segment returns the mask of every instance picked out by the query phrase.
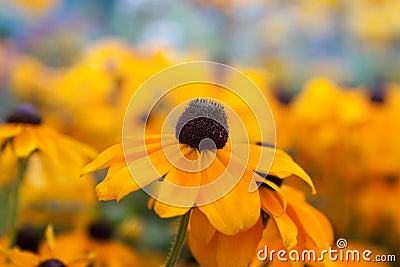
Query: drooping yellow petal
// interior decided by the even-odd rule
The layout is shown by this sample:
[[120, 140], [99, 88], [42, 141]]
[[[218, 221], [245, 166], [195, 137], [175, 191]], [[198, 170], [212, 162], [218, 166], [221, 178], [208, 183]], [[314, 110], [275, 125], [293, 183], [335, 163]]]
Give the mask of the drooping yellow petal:
[[298, 165], [291, 159], [288, 158], [280, 153], [275, 155], [273, 163], [270, 170], [270, 174], [276, 176], [280, 178], [284, 178], [289, 176], [293, 174], [297, 176], [307, 183], [311, 188], [312, 189], [312, 193], [315, 194], [316, 192], [315, 188], [311, 179], [307, 173]]
[[279, 198], [280, 198], [281, 202], [282, 202], [283, 210], [286, 210], [287, 205], [287, 201], [286, 197], [283, 192], [280, 188], [280, 187], [276, 185], [276, 184], [272, 182], [267, 179], [266, 179], [262, 182], [266, 184], [274, 190]]
[[58, 143], [54, 141], [58, 139], [54, 137], [54, 132], [45, 127], [37, 127], [34, 132], [36, 141], [37, 141], [37, 146], [39, 150], [46, 154], [51, 158], [56, 159], [58, 158], [57, 144]]
[[81, 157], [85, 157], [88, 159], [92, 159], [96, 157], [98, 153], [97, 151], [90, 146], [86, 144], [72, 138], [68, 136], [64, 135], [56, 134], [61, 136], [59, 137], [62, 137], [58, 139], [62, 142], [62, 146], [68, 147], [69, 149], [74, 148], [75, 151], [79, 151], [79, 153]]
[[109, 165], [110, 161], [119, 156], [122, 155], [122, 144], [117, 144], [110, 147], [103, 151], [91, 162], [87, 165], [86, 165], [82, 171], [82, 174], [85, 174], [109, 167]]
[[[281, 150], [265, 146], [260, 146], [251, 144], [251, 151], [250, 156], [247, 163], [248, 167], [258, 172], [275, 176], [279, 178], [286, 178], [292, 175], [296, 175], [308, 184], [311, 188], [314, 195], [316, 192], [312, 181], [308, 174], [297, 164], [293, 160], [287, 153]], [[270, 162], [270, 158], [273, 158], [272, 165], [264, 164]], [[236, 154], [239, 153], [236, 151], [232, 151]]]
[[14, 150], [16, 154], [19, 158], [24, 158], [30, 155], [37, 147], [37, 142], [33, 132], [34, 129], [32, 129], [29, 127], [25, 127], [21, 133], [19, 135], [15, 136], [13, 140]]
[[246, 267], [255, 255], [257, 246], [260, 241], [262, 237], [262, 231], [263, 227], [261, 217], [254, 226], [247, 230], [238, 234], [233, 236], [229, 236], [222, 234], [223, 233], [218, 234], [218, 240], [216, 250], [216, 255], [218, 266], [225, 266]]
[[192, 232], [189, 232], [189, 234], [188, 241], [191, 252], [199, 264], [201, 266], [214, 267], [218, 267], [216, 256], [217, 242], [218, 238], [216, 233], [209, 242], [202, 242], [197, 239]]
[[114, 174], [106, 177], [103, 181], [96, 186], [96, 192], [99, 200], [116, 200], [118, 201], [124, 197], [128, 194], [141, 188], [137, 184], [132, 177], [128, 168], [124, 167]]
[[211, 238], [212, 238], [216, 231], [216, 229], [212, 226], [207, 218], [198, 208], [194, 208], [192, 211], [190, 221], [190, 230], [194, 237], [198, 240], [202, 242], [210, 242]]
[[[292, 220], [288, 215], [287, 213], [284, 213], [280, 216], [274, 216], [271, 214], [274, 220], [281, 235], [285, 248], [290, 249], [297, 245], [297, 240], [298, 230], [295, 224]], [[264, 211], [268, 212], [270, 211], [266, 210]]]
[[83, 166], [90, 160], [96, 157], [97, 153], [94, 149], [87, 145], [83, 143], [77, 141], [67, 136], [56, 134], [54, 135], [57, 139], [58, 158], [61, 160], [65, 160], [65, 162], [69, 162], [73, 165], [79, 166]]
[[[209, 204], [200, 206], [199, 208], [207, 217], [212, 225], [219, 231], [227, 235], [233, 235], [246, 230], [253, 226], [258, 220], [260, 213], [260, 203], [259, 194], [257, 190], [251, 193], [249, 191], [249, 184], [242, 178], [233, 189], [221, 198]], [[221, 163], [217, 157], [215, 160], [216, 164], [211, 165], [206, 171], [213, 172], [215, 167], [216, 168], [215, 172], [220, 173], [220, 168], [225, 169], [226, 167]], [[245, 170], [245, 175], [254, 175], [247, 170]], [[229, 178], [232, 180], [235, 178], [231, 177]], [[228, 176], [232, 174], [226, 173]]]
[[288, 198], [288, 209], [287, 211], [296, 224], [302, 228], [301, 232], [305, 234], [308, 238], [312, 240], [318, 249], [323, 249], [330, 246], [333, 241], [333, 233], [331, 225], [328, 219], [319, 211], [306, 202], [304, 198], [300, 200], [296, 198], [296, 194], [297, 190], [288, 186], [284, 186], [283, 189], [287, 192]]
[[267, 189], [268, 188], [260, 188], [259, 191], [261, 203], [261, 206], [264, 211], [269, 211], [268, 213], [273, 215], [274, 216], [280, 216], [284, 213], [286, 208], [282, 202], [282, 200], [280, 196], [276, 191]]
[[6, 124], [0, 125], [0, 138], [5, 139], [11, 138], [21, 133], [23, 129], [23, 127], [21, 124], [9, 123], [10, 124]]
[[181, 207], [169, 205], [164, 203], [157, 200], [155, 200], [154, 205], [154, 211], [162, 218], [169, 218], [183, 215], [188, 212], [191, 208], [192, 207]]

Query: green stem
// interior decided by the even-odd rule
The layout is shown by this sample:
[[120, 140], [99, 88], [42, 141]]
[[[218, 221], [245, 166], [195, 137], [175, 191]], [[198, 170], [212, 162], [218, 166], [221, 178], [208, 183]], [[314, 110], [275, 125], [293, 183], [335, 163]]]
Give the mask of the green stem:
[[15, 184], [15, 188], [14, 192], [13, 197], [12, 207], [10, 211], [10, 232], [9, 247], [10, 249], [14, 247], [16, 242], [17, 224], [19, 205], [19, 193], [24, 174], [26, 170], [27, 166], [27, 159], [20, 159], [22, 158], [18, 159], [18, 171]]
[[175, 266], [175, 264], [179, 256], [184, 244], [187, 232], [190, 217], [191, 211], [190, 209], [188, 212], [181, 217], [179, 223], [177, 233], [166, 262], [165, 267], [171, 267]]

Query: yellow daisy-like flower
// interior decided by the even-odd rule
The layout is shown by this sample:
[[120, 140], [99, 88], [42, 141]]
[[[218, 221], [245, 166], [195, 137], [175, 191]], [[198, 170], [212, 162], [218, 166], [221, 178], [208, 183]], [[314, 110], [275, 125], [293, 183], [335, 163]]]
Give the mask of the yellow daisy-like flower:
[[[73, 256], [74, 255], [80, 255], [86, 252], [90, 252], [96, 256], [91, 266], [96, 267], [106, 266], [111, 267], [136, 266], [143, 266], [139, 258], [130, 247], [118, 241], [113, 239], [113, 228], [106, 220], [97, 220], [90, 225], [86, 231], [76, 231], [69, 233], [62, 234], [57, 237], [57, 246], [54, 251], [57, 252]], [[71, 246], [71, 242], [76, 245]]]
[[[52, 226], [48, 226], [46, 230], [46, 241], [45, 245], [41, 248], [38, 254], [32, 252], [27, 250], [21, 250], [18, 248], [11, 250], [1, 250], [7, 257], [10, 263], [5, 266], [14, 267], [80, 267], [84, 267], [89, 266], [94, 256], [87, 253], [83, 253], [79, 255], [73, 255], [72, 257], [69, 255], [63, 254], [62, 251], [58, 252], [55, 252], [56, 244], [56, 240]], [[75, 243], [71, 241], [70, 246], [76, 245]]]
[[[87, 160], [93, 158], [97, 154], [94, 150], [88, 146], [73, 139], [58, 133], [50, 128], [42, 124], [42, 119], [40, 115], [33, 106], [27, 104], [23, 104], [5, 118], [5, 124], [0, 125], [0, 154], [1, 162], [14, 163], [19, 159], [27, 159], [33, 152], [37, 151], [46, 156], [55, 163], [70, 164], [68, 168], [79, 168], [84, 165]], [[7, 182], [11, 177], [15, 176], [16, 168], [12, 168], [9, 164], [3, 166], [8, 168], [6, 175], [2, 175], [0, 184]], [[16, 164], [11, 165], [16, 167]]]
[[[84, 174], [109, 167], [107, 176], [96, 188], [99, 200], [119, 200], [131, 192], [138, 190], [143, 186], [158, 181], [160, 195], [166, 196], [170, 195], [177, 199], [185, 199], [187, 205], [180, 207], [170, 205], [156, 199], [151, 199], [149, 203], [160, 217], [164, 218], [173, 217], [185, 214], [196, 205], [196, 212], [207, 218], [215, 229], [226, 235], [234, 235], [252, 228], [259, 221], [261, 205], [259, 189], [249, 193], [250, 185], [255, 181], [265, 184], [273, 189], [282, 205], [286, 208], [286, 200], [279, 187], [273, 182], [263, 177], [270, 167], [259, 163], [261, 154], [271, 157], [275, 156], [271, 167], [269, 171], [281, 180], [294, 174], [306, 181], [315, 192], [311, 179], [285, 152], [273, 149], [269, 147], [252, 144], [247, 144], [250, 148], [250, 153], [246, 166], [239, 155], [234, 155], [229, 139], [227, 116], [222, 105], [207, 100], [197, 99], [191, 101], [180, 117], [176, 126], [177, 134], [169, 136], [154, 135], [146, 136], [146, 147], [142, 149], [137, 140], [129, 140], [129, 151], [125, 151], [128, 163], [139, 164], [144, 161], [150, 159], [157, 172], [152, 170], [147, 173], [143, 170], [141, 178], [145, 177], [145, 182], [139, 186], [131, 176], [130, 170], [125, 161], [122, 144], [116, 144], [103, 152], [83, 170]], [[245, 170], [233, 189], [221, 198], [208, 204], [199, 205], [201, 196], [197, 194], [183, 195], [178, 191], [172, 191], [163, 187], [167, 181], [173, 184], [185, 187], [198, 187], [212, 183], [225, 172], [230, 161], [237, 167]], [[193, 161], [199, 159], [202, 155], [209, 156], [212, 149], [206, 145], [201, 148], [201, 141], [207, 138], [211, 139], [215, 145], [216, 156], [207, 168], [198, 172], [183, 171], [168, 161], [163, 148], [168, 150], [168, 145], [179, 145], [177, 159]], [[235, 177], [236, 173], [231, 173], [230, 177]], [[161, 143], [166, 140], [166, 144]]]
[[[10, 220], [13, 226], [10, 231], [10, 242], [13, 243], [14, 237], [14, 228], [27, 222], [41, 227], [47, 223], [49, 218], [57, 225], [72, 224], [87, 218], [90, 210], [96, 202], [93, 179], [79, 180], [79, 175], [82, 167], [97, 154], [92, 148], [71, 138], [61, 134], [44, 125], [41, 117], [33, 106], [25, 104], [20, 106], [13, 112], [6, 117], [5, 124], [0, 125], [0, 170], [2, 174], [0, 178], [0, 186], [13, 182], [16, 187], [13, 199], [13, 209], [18, 210], [10, 214]], [[18, 216], [18, 220], [12, 216]]]

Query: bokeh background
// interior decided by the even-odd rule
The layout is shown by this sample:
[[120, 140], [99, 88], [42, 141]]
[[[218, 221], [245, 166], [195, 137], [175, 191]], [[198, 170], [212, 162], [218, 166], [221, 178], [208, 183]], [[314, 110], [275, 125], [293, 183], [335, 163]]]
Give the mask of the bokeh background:
[[[147, 78], [168, 66], [189, 60], [208, 60], [226, 63], [246, 72], [267, 96], [276, 120], [278, 147], [286, 150], [313, 178], [318, 192], [317, 196], [309, 196], [309, 200], [330, 218], [337, 238], [344, 237], [356, 246], [370, 248], [400, 257], [400, 211], [398, 207], [400, 200], [400, 83], [400, 0], [394, 0], [190, 0], [115, 0], [93, 1], [63, 0], [3, 0], [0, 5], [0, 118], [4, 117], [21, 102], [30, 102], [41, 111], [47, 123], [59, 131], [89, 144], [99, 151], [114, 143], [120, 133], [123, 113], [130, 96]], [[138, 192], [117, 203], [82, 200], [78, 193], [68, 201], [25, 196], [20, 218], [43, 228], [50, 220], [62, 229], [67, 229], [74, 216], [101, 216], [112, 222], [118, 237], [144, 255], [158, 255], [161, 260], [168, 251], [176, 225], [174, 220], [162, 220], [146, 207], [146, 194]], [[0, 229], [6, 229], [9, 187], [1, 186]], [[40, 214], [35, 222], [30, 214]], [[183, 259], [191, 259], [186, 250]]]

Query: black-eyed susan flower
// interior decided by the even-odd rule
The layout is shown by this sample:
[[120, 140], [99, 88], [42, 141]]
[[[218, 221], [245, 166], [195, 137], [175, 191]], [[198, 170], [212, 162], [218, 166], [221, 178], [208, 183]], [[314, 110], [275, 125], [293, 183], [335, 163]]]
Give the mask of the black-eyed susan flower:
[[[231, 158], [231, 146], [228, 141], [229, 137], [227, 117], [222, 105], [205, 100], [192, 100], [177, 122], [177, 136], [162, 137], [167, 139], [170, 145], [178, 142], [180, 150], [185, 158], [193, 161], [199, 159], [202, 153], [206, 155], [210, 153], [210, 147], [201, 149], [200, 144], [203, 139], [209, 138], [214, 141], [216, 148], [216, 157], [209, 167], [200, 173], [188, 172], [175, 167], [167, 159], [162, 148], [161, 135], [153, 135], [146, 138], [146, 151], [141, 151], [139, 147], [135, 153], [125, 155], [130, 162], [139, 162], [148, 154], [150, 159], [157, 170], [158, 175], [147, 178], [147, 184], [158, 181], [160, 177], [180, 186], [195, 187], [211, 183], [224, 172]], [[280, 189], [272, 182], [259, 176], [259, 172], [267, 171], [265, 166], [258, 166], [259, 157], [261, 153], [272, 156], [274, 150], [266, 146], [250, 144], [251, 150], [249, 160], [242, 177], [231, 191], [223, 197], [211, 203], [197, 207], [210, 221], [217, 230], [227, 235], [233, 235], [250, 228], [256, 224], [260, 215], [259, 191], [249, 192], [249, 188], [254, 176], [275, 190], [280, 194]], [[97, 159], [85, 167], [83, 174], [109, 167], [107, 176], [96, 188], [100, 200], [119, 200], [129, 193], [140, 189], [140, 187], [131, 176], [122, 153], [122, 144], [117, 144], [102, 152]], [[294, 174], [302, 178], [313, 188], [311, 180], [307, 174], [283, 151], [277, 151], [270, 171], [282, 179]], [[178, 207], [166, 204], [158, 200], [151, 200], [150, 204], [154, 205], [154, 209], [159, 216], [164, 218], [182, 215], [188, 212], [198, 201], [197, 195], [183, 197], [189, 197], [191, 203], [185, 207]], [[234, 163], [241, 167], [242, 162], [239, 157], [233, 155]], [[207, 118], [210, 113], [213, 119]], [[159, 191], [163, 191], [162, 184]], [[282, 195], [280, 199], [285, 202]], [[132, 152], [136, 148], [132, 146]], [[176, 196], [180, 197], [178, 191]]]
[[[72, 256], [75, 255], [80, 255], [86, 252], [89, 252], [96, 256], [91, 265], [95, 267], [107, 266], [112, 267], [135, 266], [142, 266], [139, 256], [132, 250], [132, 248], [119, 241], [114, 238], [114, 228], [107, 220], [100, 219], [93, 222], [87, 227], [86, 231], [78, 230], [68, 233], [61, 234], [57, 236], [57, 246], [54, 251], [57, 252]], [[72, 247], [71, 244], [75, 244]]]
[[[62, 252], [56, 251], [55, 250], [57, 242], [55, 237], [53, 227], [48, 225], [45, 232], [46, 241], [37, 253], [27, 250], [22, 250], [18, 248], [15, 248], [11, 250], [7, 250], [0, 248], [0, 252], [7, 256], [7, 262], [4, 266], [17, 267], [84, 267], [89, 266], [93, 259], [94, 255], [86, 252], [81, 254], [72, 256]], [[75, 243], [70, 243], [71, 247]]]
[[[17, 248], [35, 253], [38, 251], [39, 243], [41, 240], [41, 236], [39, 230], [34, 227], [29, 225], [25, 225], [17, 231], [15, 244]], [[7, 236], [3, 236], [0, 240], [0, 248], [6, 248], [9, 242], [9, 237]], [[6, 262], [7, 256], [2, 253], [0, 253], [0, 263], [2, 263]]]
[[[31, 189], [37, 187], [46, 187], [48, 192], [52, 192], [56, 188], [55, 185], [68, 184], [72, 186], [78, 184], [79, 174], [80, 170], [86, 161], [94, 157], [96, 153], [93, 149], [88, 146], [73, 139], [58, 133], [42, 123], [42, 118], [34, 107], [27, 104], [23, 104], [5, 118], [5, 124], [0, 125], [0, 158], [2, 163], [0, 167], [5, 169], [0, 181], [0, 184], [15, 181], [15, 191], [13, 195], [13, 207], [10, 213], [10, 247], [13, 247], [15, 239], [15, 230], [17, 222], [18, 209], [20, 205], [20, 197], [26, 197], [27, 194], [20, 195], [20, 188], [25, 188], [31, 185]], [[86, 183], [88, 189], [92, 188], [93, 182]], [[92, 195], [92, 203], [95, 202]]]
[[[237, 242], [243, 242], [247, 240], [249, 249], [238, 254], [237, 262], [245, 266], [253, 256], [251, 247], [255, 247], [261, 237], [262, 232], [260, 190], [250, 191], [252, 183], [261, 183], [271, 188], [271, 193], [267, 192], [263, 195], [280, 202], [282, 207], [286, 208], [287, 202], [278, 185], [269, 179], [265, 179], [264, 173], [269, 172], [274, 174], [279, 181], [293, 175], [300, 177], [310, 185], [313, 191], [315, 191], [310, 177], [283, 151], [277, 150], [271, 167], [258, 162], [262, 154], [272, 157], [275, 149], [262, 145], [250, 144], [250, 153], [246, 163], [240, 158], [240, 153], [235, 152], [229, 140], [229, 131], [227, 115], [222, 105], [205, 99], [195, 99], [190, 102], [177, 121], [175, 135], [167, 136], [156, 135], [146, 136], [144, 150], [138, 145], [138, 140], [128, 139], [129, 145], [124, 159], [122, 144], [117, 144], [104, 151], [91, 163], [84, 168], [83, 173], [87, 173], [109, 167], [107, 176], [96, 188], [100, 200], [119, 200], [131, 192], [138, 190], [142, 187], [156, 182], [159, 190], [159, 196], [170, 196], [176, 199], [184, 199], [186, 205], [180, 206], [165, 203], [156, 198], [150, 199], [149, 204], [161, 218], [166, 218], [184, 215], [180, 221], [190, 222], [199, 236], [207, 235], [210, 239], [215, 236], [227, 237], [226, 242], [233, 241], [232, 236], [238, 235], [244, 237]], [[235, 166], [234, 170], [239, 171], [242, 167], [243, 171], [236, 184], [223, 197], [208, 203], [201, 203], [202, 198], [207, 195], [196, 192], [187, 194], [167, 188], [163, 188], [165, 181], [185, 187], [198, 187], [215, 182], [228, 168], [229, 162]], [[163, 151], [163, 144], [166, 151], [175, 145], [179, 147], [177, 154], [172, 156], [176, 160], [183, 160], [196, 161], [203, 156], [211, 157], [214, 150], [216, 155], [212, 162], [204, 169], [198, 172], [185, 171], [170, 163]], [[140, 185], [131, 176], [129, 167], [133, 163], [141, 164], [146, 159], [147, 154], [157, 172], [147, 171], [142, 168], [139, 174], [145, 176], [145, 183]], [[201, 142], [206, 139], [211, 139], [213, 144]], [[232, 179], [237, 173], [233, 172], [228, 175]], [[204, 221], [209, 221], [209, 227], [205, 227]], [[178, 232], [187, 230], [179, 228]]]
[[5, 120], [5, 124], [0, 126], [0, 144], [3, 151], [8, 146], [10, 145], [16, 157], [21, 158], [26, 158], [36, 151], [39, 151], [55, 160], [66, 160], [70, 162], [82, 165], [86, 160], [95, 156], [96, 152], [88, 146], [64, 135], [60, 134], [48, 127], [42, 124], [42, 117], [34, 107], [28, 104], [22, 104], [13, 112], [8, 115]]

